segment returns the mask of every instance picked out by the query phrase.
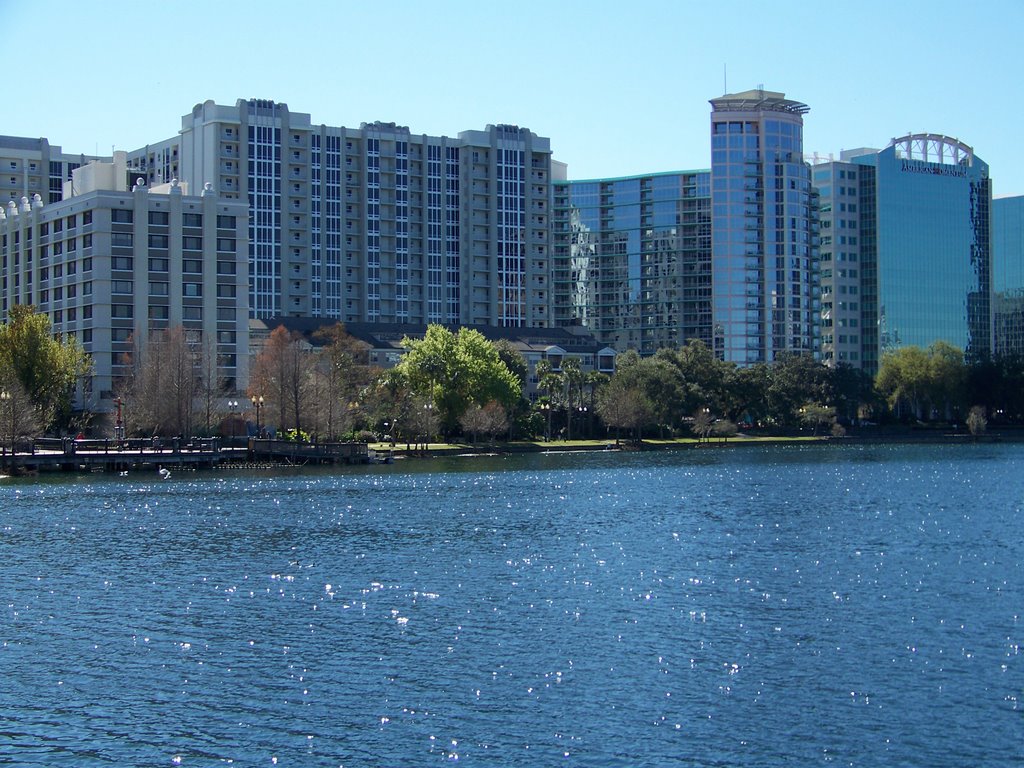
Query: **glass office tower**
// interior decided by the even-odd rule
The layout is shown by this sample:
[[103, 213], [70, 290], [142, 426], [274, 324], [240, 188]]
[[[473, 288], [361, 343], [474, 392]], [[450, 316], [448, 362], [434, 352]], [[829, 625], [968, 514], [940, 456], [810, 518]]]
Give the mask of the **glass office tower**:
[[873, 373], [886, 350], [908, 345], [926, 347], [941, 339], [963, 350], [970, 361], [992, 354], [991, 189], [988, 166], [968, 146], [952, 138], [933, 134], [915, 134], [896, 139], [884, 150], [844, 158], [866, 169], [859, 175], [861, 287], [865, 323], [877, 326], [877, 342], [864, 335], [863, 367]]
[[646, 356], [663, 347], [679, 346], [694, 338], [712, 344], [710, 178], [707, 170], [582, 181], [554, 183], [554, 294], [553, 317], [556, 327], [585, 326], [600, 342], [620, 351], [635, 349]]
[[809, 108], [778, 93], [758, 89], [712, 99], [711, 127], [712, 155], [712, 233], [714, 349], [721, 358], [741, 365], [773, 361], [783, 351], [819, 355], [820, 311], [818, 292], [816, 198], [811, 186], [809, 167], [803, 162], [802, 117]]
[[1024, 195], [992, 200], [993, 241], [993, 282], [994, 352], [997, 356], [1024, 355]]

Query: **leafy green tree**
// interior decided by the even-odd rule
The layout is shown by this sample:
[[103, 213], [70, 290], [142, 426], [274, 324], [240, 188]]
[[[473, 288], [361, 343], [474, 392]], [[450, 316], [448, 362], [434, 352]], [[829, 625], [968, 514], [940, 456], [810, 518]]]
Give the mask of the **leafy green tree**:
[[812, 427], [812, 434], [816, 435], [819, 427], [829, 426], [835, 422], [836, 418], [836, 411], [835, 407], [814, 403], [808, 403], [800, 408], [799, 413], [802, 425]]
[[53, 336], [48, 315], [37, 313], [31, 305], [14, 305], [10, 310], [7, 323], [0, 325], [0, 368], [7, 370], [21, 385], [30, 398], [36, 413], [36, 420], [42, 430], [47, 429], [56, 422], [69, 418], [73, 393], [78, 380], [91, 371], [91, 360], [73, 336]]
[[770, 418], [783, 425], [793, 425], [799, 418], [799, 408], [808, 402], [827, 403], [833, 400], [829, 385], [830, 376], [827, 367], [805, 354], [786, 353], [779, 356], [769, 367], [769, 378], [767, 396]]
[[943, 418], [950, 419], [965, 401], [968, 374], [962, 351], [945, 341], [938, 341], [929, 346], [927, 353], [929, 361], [929, 399], [933, 409], [940, 411]]
[[519, 379], [512, 373], [501, 359], [495, 346], [476, 330], [461, 328], [456, 334], [440, 325], [430, 325], [423, 339], [404, 338], [403, 345], [408, 349], [396, 369], [408, 382], [412, 392], [426, 396], [435, 404], [443, 427], [447, 434], [458, 428], [461, 416], [472, 403], [483, 405], [493, 400], [507, 409], [513, 407], [521, 395], [522, 389]]
[[884, 396], [898, 419], [902, 416], [906, 407], [909, 413], [917, 418], [921, 418], [926, 400], [929, 380], [929, 367], [926, 353], [920, 347], [909, 345], [885, 352], [882, 357], [876, 377], [876, 388]]
[[710, 348], [700, 340], [691, 339], [686, 345], [676, 350], [660, 350], [654, 357], [663, 356], [677, 367], [681, 380], [680, 385], [682, 389], [680, 408], [680, 413], [690, 413], [699, 408], [707, 407], [716, 412], [724, 413], [727, 409], [729, 378], [735, 368], [733, 364], [718, 359]]
[[968, 375], [962, 352], [946, 342], [940, 341], [931, 345], [927, 350], [911, 345], [887, 352], [883, 355], [876, 379], [876, 387], [886, 398], [898, 417], [902, 416], [904, 405], [916, 419], [930, 418], [931, 411], [941, 409], [946, 417], [950, 417], [965, 398]]
[[741, 419], [744, 415], [751, 421], [756, 423], [765, 420], [769, 413], [768, 398], [769, 378], [769, 367], [762, 363], [758, 363], [745, 367], [734, 367], [727, 374], [725, 384], [725, 413], [734, 419]]

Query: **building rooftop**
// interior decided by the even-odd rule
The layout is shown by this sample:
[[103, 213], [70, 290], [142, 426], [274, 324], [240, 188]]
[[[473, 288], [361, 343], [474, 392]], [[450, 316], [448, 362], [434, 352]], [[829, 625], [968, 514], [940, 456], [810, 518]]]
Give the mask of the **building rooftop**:
[[755, 89], [733, 94], [726, 94], [710, 101], [714, 111], [775, 111], [801, 115], [807, 113], [810, 108], [805, 104], [792, 100], [786, 99], [784, 93], [767, 91], [760, 89]]

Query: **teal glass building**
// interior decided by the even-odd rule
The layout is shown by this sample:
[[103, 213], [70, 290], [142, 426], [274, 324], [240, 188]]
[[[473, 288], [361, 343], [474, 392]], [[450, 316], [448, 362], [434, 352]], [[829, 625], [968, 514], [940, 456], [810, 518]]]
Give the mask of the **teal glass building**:
[[994, 355], [999, 356], [1024, 356], [1024, 196], [994, 199], [992, 205], [993, 237], [993, 291]]
[[848, 158], [863, 169], [859, 177], [861, 286], [863, 325], [877, 327], [877, 340], [865, 334], [864, 367], [874, 372], [884, 351], [907, 345], [925, 347], [942, 340], [962, 349], [969, 360], [984, 358], [992, 353], [992, 313], [991, 184], [988, 165], [975, 155], [972, 149], [958, 140], [934, 134], [913, 134], [894, 140], [886, 149]]
[[633, 349], [647, 356], [660, 348], [685, 344], [689, 339], [712, 340], [710, 174], [705, 170], [591, 180], [554, 182], [553, 322], [557, 327], [585, 327], [598, 341], [618, 351]]

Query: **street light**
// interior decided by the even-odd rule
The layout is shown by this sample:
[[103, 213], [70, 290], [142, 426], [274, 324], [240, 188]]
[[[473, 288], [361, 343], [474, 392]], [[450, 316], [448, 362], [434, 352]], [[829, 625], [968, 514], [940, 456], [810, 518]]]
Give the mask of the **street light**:
[[[586, 417], [588, 410], [588, 406], [579, 406], [578, 410], [580, 414], [580, 420], [583, 425], [586, 426]], [[581, 437], [582, 440], [582, 434]]]
[[123, 414], [123, 402], [122, 398], [118, 397], [114, 399], [117, 407], [117, 412], [115, 428], [115, 441], [117, 441], [119, 445], [123, 440], [124, 435]]
[[423, 405], [425, 411], [426, 419], [425, 418], [426, 424], [426, 443], [423, 450], [429, 450], [430, 439], [432, 436], [432, 415], [433, 405], [430, 401]]
[[539, 409], [546, 414], [546, 429], [545, 438], [546, 442], [550, 442], [551, 436], [551, 405], [545, 401], [539, 404]]
[[[15, 451], [14, 440], [14, 408], [11, 393], [3, 389], [0, 393], [0, 401], [3, 405], [5, 410], [9, 410], [9, 422], [10, 426], [9, 435], [11, 446], [12, 466], [13, 464], [13, 456]], [[6, 445], [4, 448], [6, 452]]]
[[260, 395], [258, 396], [252, 395], [251, 400], [256, 412], [256, 436], [260, 437], [262, 433], [260, 418], [260, 411], [264, 404], [264, 396]]

